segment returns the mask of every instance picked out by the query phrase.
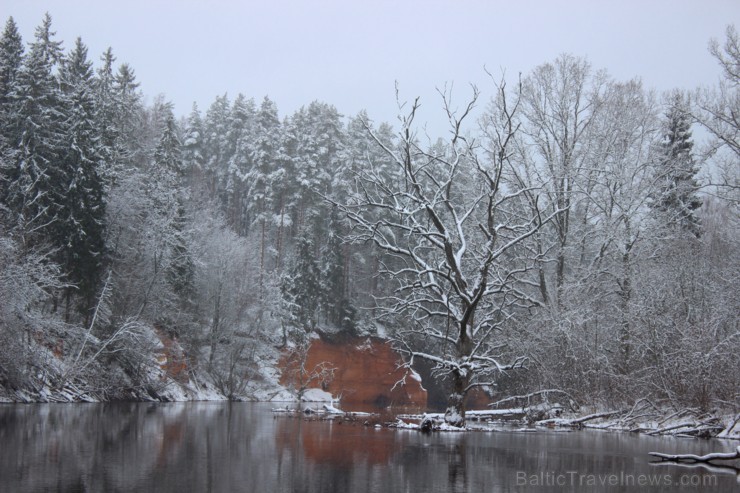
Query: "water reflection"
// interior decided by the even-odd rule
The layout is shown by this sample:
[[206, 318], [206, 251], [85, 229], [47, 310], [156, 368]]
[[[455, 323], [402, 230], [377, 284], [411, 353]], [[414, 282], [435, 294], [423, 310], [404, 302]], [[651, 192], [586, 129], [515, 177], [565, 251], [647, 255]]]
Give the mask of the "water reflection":
[[[679, 488], [683, 491], [737, 491], [736, 474], [699, 468], [691, 469], [668, 465], [650, 467], [647, 451], [706, 453], [732, 447], [731, 443], [652, 438], [612, 433], [511, 433], [440, 433], [425, 435], [412, 431], [381, 429], [336, 421], [331, 423], [273, 416], [265, 404], [200, 403], [152, 404], [119, 403], [115, 404], [0, 405], [0, 491], [34, 492], [39, 491], [77, 492], [120, 491], [194, 492], [261, 491], [298, 492], [344, 491], [361, 492], [451, 491], [455, 492], [566, 491], [633, 491], [635, 486], [621, 483], [613, 486], [578, 484], [578, 478], [609, 474], [668, 476], [672, 482], [652, 486], [649, 491], [677, 491], [676, 484], [683, 475], [694, 475], [700, 480], [713, 475], [717, 484], [711, 488]], [[574, 472], [565, 485], [547, 481], [567, 472]]]

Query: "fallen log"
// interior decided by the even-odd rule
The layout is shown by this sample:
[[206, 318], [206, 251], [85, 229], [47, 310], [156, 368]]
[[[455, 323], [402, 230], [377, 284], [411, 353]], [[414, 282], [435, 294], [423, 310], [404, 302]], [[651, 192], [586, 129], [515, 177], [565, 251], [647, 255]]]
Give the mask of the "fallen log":
[[551, 426], [570, 427], [577, 428], [582, 427], [585, 422], [601, 418], [609, 417], [623, 413], [623, 411], [610, 411], [608, 412], [604, 412], [592, 414], [578, 418], [571, 419], [561, 418], [555, 418], [538, 421], [534, 424], [538, 426]]
[[725, 453], [712, 453], [701, 456], [690, 454], [682, 454], [674, 455], [655, 452], [650, 452], [649, 455], [660, 458], [663, 461], [696, 463], [699, 462], [704, 463], [716, 460], [740, 460], [740, 446], [738, 446], [735, 452]]
[[713, 422], [692, 422], [686, 422], [654, 430], [646, 434], [651, 436], [667, 434], [678, 435], [678, 434], [695, 436], [699, 435], [704, 436], [712, 436], [712, 432], [718, 433], [717, 432], [722, 431], [723, 427]]
[[621, 413], [624, 411], [619, 410], [617, 411], [611, 411], [592, 414], [579, 418], [573, 420], [573, 423], [580, 424], [584, 423], [588, 421], [601, 418], [610, 417]]

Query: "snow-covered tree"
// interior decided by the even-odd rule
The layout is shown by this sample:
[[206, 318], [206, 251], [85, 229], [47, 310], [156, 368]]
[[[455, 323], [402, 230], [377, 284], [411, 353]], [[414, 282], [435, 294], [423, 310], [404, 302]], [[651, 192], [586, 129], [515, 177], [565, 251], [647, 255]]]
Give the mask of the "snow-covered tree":
[[714, 88], [697, 91], [693, 115], [697, 122], [710, 134], [711, 138], [703, 153], [703, 158], [714, 165], [715, 170], [709, 173], [709, 190], [737, 203], [740, 199], [740, 123], [737, 118], [740, 113], [740, 38], [734, 25], [729, 25], [726, 29], [726, 39], [722, 45], [714, 39], [710, 45], [710, 52], [722, 67], [723, 77]]
[[203, 179], [204, 163], [204, 152], [203, 148], [204, 130], [202, 119], [197, 104], [194, 103], [186, 122], [182, 145], [182, 152], [183, 168], [187, 182], [191, 191], [199, 190], [202, 186], [201, 180]]
[[249, 231], [251, 224], [250, 209], [250, 196], [253, 186], [248, 177], [254, 168], [253, 143], [256, 137], [255, 132], [255, 105], [252, 99], [247, 100], [244, 95], [239, 94], [232, 105], [227, 126], [228, 130], [226, 137], [226, 148], [224, 157], [228, 159], [226, 163], [226, 179], [222, 193], [222, 199], [229, 223], [238, 234], [246, 236]]
[[15, 145], [18, 139], [18, 134], [14, 131], [13, 118], [13, 106], [11, 96], [16, 90], [16, 81], [23, 62], [23, 46], [21, 37], [12, 16], [7, 22], [0, 41], [0, 199], [7, 197], [7, 192], [10, 176], [14, 174], [15, 163], [11, 155], [15, 153]]
[[133, 67], [126, 63], [122, 63], [118, 68], [113, 81], [113, 92], [115, 108], [115, 123], [119, 138], [120, 148], [117, 153], [117, 157], [121, 165], [143, 167], [151, 156], [147, 156], [144, 147], [144, 139], [142, 134], [146, 129], [142, 121], [143, 110], [142, 97]]
[[9, 107], [9, 97], [14, 88], [18, 74], [22, 64], [24, 50], [21, 37], [14, 20], [11, 16], [7, 21], [4, 30], [0, 39], [0, 107], [3, 114]]
[[461, 111], [452, 109], [448, 96], [444, 101], [451, 132], [443, 153], [424, 150], [418, 145], [414, 130], [414, 119], [418, 106], [418, 99], [402, 120], [400, 149], [393, 149], [376, 139], [392, 159], [399, 178], [391, 180], [381, 174], [374, 163], [368, 163], [358, 174], [355, 191], [345, 203], [334, 203], [354, 224], [349, 236], [356, 242], [373, 242], [384, 254], [381, 272], [392, 278], [394, 289], [382, 299], [385, 316], [401, 318], [396, 334], [397, 341], [410, 358], [410, 364], [419, 357], [436, 365], [436, 374], [447, 379], [451, 385], [445, 421], [458, 426], [465, 423], [465, 396], [474, 387], [492, 384], [501, 373], [524, 366], [526, 357], [506, 355], [499, 335], [521, 308], [537, 305], [526, 289], [534, 260], [524, 244], [545, 224], [562, 211], [523, 213], [518, 205], [529, 196], [537, 204], [537, 190], [504, 187], [501, 177], [512, 156], [510, 146], [517, 130], [513, 120], [518, 104], [507, 101], [502, 83], [498, 91], [498, 111], [492, 114], [489, 129], [493, 137], [490, 148], [484, 150], [474, 137], [463, 133], [464, 125], [478, 98], [478, 91]]
[[348, 261], [345, 250], [345, 244], [341, 241], [342, 225], [339, 220], [336, 208], [332, 208], [327, 229], [329, 236], [326, 243], [321, 260], [322, 268], [322, 304], [325, 310], [327, 320], [338, 327], [350, 330], [354, 328], [355, 310], [349, 298], [348, 287], [349, 282], [348, 275]]
[[298, 214], [297, 223], [300, 228], [307, 223], [317, 236], [322, 234], [321, 230], [323, 219], [326, 215], [325, 206], [318, 194], [326, 194], [331, 192], [333, 175], [341, 170], [342, 151], [344, 144], [344, 135], [339, 114], [335, 107], [314, 100], [308, 107], [302, 108], [293, 117], [295, 128], [298, 133], [298, 144], [296, 150], [295, 169], [298, 186]]
[[290, 308], [290, 324], [309, 332], [317, 328], [319, 309], [319, 304], [322, 299], [321, 286], [321, 273], [314, 254], [315, 250], [312, 238], [304, 232], [297, 240], [293, 262], [284, 276], [281, 285], [281, 289], [283, 296]]
[[675, 92], [671, 95], [664, 125], [664, 135], [657, 158], [656, 172], [657, 190], [653, 199], [653, 206], [667, 226], [686, 231], [696, 236], [700, 236], [700, 226], [698, 218], [698, 211], [703, 201], [696, 195], [699, 187], [695, 177], [698, 172], [694, 159], [689, 104], [685, 96], [679, 92]]
[[154, 208], [150, 213], [161, 217], [161, 223], [154, 235], [161, 237], [160, 259], [164, 261], [167, 279], [174, 292], [185, 306], [189, 303], [193, 294], [193, 286], [194, 264], [189, 247], [188, 234], [188, 227], [183, 194], [184, 172], [180, 141], [174, 118], [171, 111], [166, 118], [165, 126], [156, 149], [149, 181], [151, 198]]
[[61, 263], [82, 300], [82, 311], [87, 315], [92, 306], [103, 276], [106, 228], [105, 221], [106, 207], [104, 183], [100, 173], [105, 155], [102, 149], [102, 139], [96, 116], [92, 63], [87, 58], [87, 49], [78, 37], [75, 47], [63, 61], [59, 76], [67, 117], [65, 124], [65, 139], [66, 149], [57, 165], [65, 168], [68, 179], [63, 211], [60, 218], [60, 251]]
[[229, 130], [229, 123], [231, 106], [228, 96], [225, 94], [216, 98], [207, 110], [204, 122], [204, 136], [203, 140], [204, 154], [204, 176], [207, 188], [211, 196], [221, 194], [227, 180], [226, 174], [226, 164], [230, 158], [228, 151], [227, 137]]
[[110, 47], [101, 56], [102, 65], [97, 71], [97, 76], [94, 80], [95, 89], [94, 94], [95, 103], [96, 123], [100, 136], [100, 150], [102, 154], [102, 165], [100, 173], [104, 180], [107, 189], [114, 185], [116, 176], [120, 170], [121, 158], [123, 151], [123, 144], [121, 140], [121, 133], [119, 127], [119, 110], [114, 89], [115, 79], [113, 65], [116, 59]]
[[[590, 220], [596, 225], [591, 233], [596, 241], [588, 249], [587, 269], [581, 274], [592, 281], [586, 282], [592, 293], [600, 292], [600, 299], [615, 299], [601, 314], [601, 326], [608, 328], [602, 339], [614, 345], [618, 358], [610, 358], [612, 366], [622, 374], [628, 373], [634, 365], [634, 332], [639, 329], [634, 323], [635, 286], [640, 258], [638, 245], [649, 233], [647, 222], [649, 198], [654, 190], [653, 167], [654, 163], [653, 148], [659, 135], [656, 105], [651, 95], [642, 89], [641, 82], [633, 80], [625, 83], [611, 83], [605, 96], [604, 109], [608, 118], [600, 123], [600, 151], [598, 155], [602, 156], [597, 182], [587, 199], [592, 203], [593, 215]], [[576, 290], [576, 302], [586, 296], [584, 292]]]
[[564, 53], [553, 62], [540, 65], [522, 81], [522, 93], [520, 150], [525, 168], [519, 176], [527, 186], [543, 187], [543, 210], [560, 211], [540, 237], [538, 249], [554, 261], [554, 281], [549, 283], [549, 275], [540, 275], [540, 292], [544, 300], [550, 299], [557, 308], [563, 305], [563, 292], [574, 255], [572, 251], [579, 241], [573, 236], [581, 217], [576, 217], [579, 202], [592, 183], [593, 155], [590, 151], [592, 144], [590, 129], [600, 116], [603, 91], [608, 77], [602, 72], [595, 72], [586, 60]]

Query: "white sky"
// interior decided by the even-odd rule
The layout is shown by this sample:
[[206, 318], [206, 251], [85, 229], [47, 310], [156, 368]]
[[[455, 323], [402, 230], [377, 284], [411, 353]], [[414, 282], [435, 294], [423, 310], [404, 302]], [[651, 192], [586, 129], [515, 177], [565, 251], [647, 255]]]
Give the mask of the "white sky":
[[81, 35], [95, 61], [109, 45], [120, 62], [128, 62], [134, 69], [143, 91], [150, 99], [161, 92], [174, 103], [178, 114], [187, 114], [195, 100], [203, 113], [217, 95], [227, 92], [232, 99], [240, 92], [259, 101], [266, 94], [277, 103], [281, 117], [314, 100], [329, 102], [345, 115], [352, 115], [364, 108], [374, 120], [396, 122], [395, 80], [404, 100], [420, 96], [424, 111], [420, 116], [434, 134], [444, 129], [436, 88], [453, 81], [459, 102], [469, 93], [468, 84], [473, 82], [489, 97], [492, 87], [483, 67], [498, 75], [505, 68], [509, 80], [565, 52], [588, 58], [595, 68], [605, 68], [619, 80], [639, 76], [647, 87], [661, 90], [711, 85], [720, 73], [706, 49], [710, 38], [723, 39], [726, 24], [740, 25], [740, 1], [736, 0], [455, 0], [309, 0], [211, 1], [115, 0], [1, 0], [0, 7], [2, 26], [12, 14], [26, 42], [30, 41], [46, 10], [52, 15], [54, 29], [67, 48]]

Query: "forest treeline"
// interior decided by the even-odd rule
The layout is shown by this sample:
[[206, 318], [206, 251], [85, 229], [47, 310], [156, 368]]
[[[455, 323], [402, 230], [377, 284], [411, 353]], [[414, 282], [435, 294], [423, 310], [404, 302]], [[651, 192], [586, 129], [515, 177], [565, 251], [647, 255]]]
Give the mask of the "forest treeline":
[[[372, 122], [366, 113], [344, 118], [331, 104], [316, 101], [283, 118], [272, 100], [218, 96], [208, 108], [179, 119], [163, 95], [146, 104], [131, 66], [118, 62], [110, 48], [94, 64], [80, 38], [65, 51], [47, 16], [25, 46], [11, 17], [0, 41], [0, 385], [8, 394], [73, 385], [102, 399], [122, 398], [158, 385], [151, 369], [161, 336], [173, 339], [183, 348], [189, 373], [207, 376], [226, 396], [239, 397], [264, 355], [262, 347], [302, 347], [313, 332], [324, 328], [356, 334], [388, 334], [413, 364], [425, 358], [432, 376], [451, 386], [450, 403], [477, 387], [497, 399], [544, 389], [560, 389], [582, 403], [621, 405], [642, 397], [675, 406], [738, 407], [740, 382], [737, 280], [740, 268], [737, 205], [740, 152], [736, 114], [740, 109], [738, 37], [730, 26], [724, 43], [709, 48], [725, 72], [716, 87], [656, 95], [637, 80], [617, 81], [579, 57], [563, 55], [515, 81], [501, 82], [488, 103], [474, 90], [469, 107], [454, 108], [444, 92], [439, 115], [451, 124], [449, 134], [438, 139], [423, 138], [411, 104], [397, 128]], [[707, 137], [695, 145], [692, 128]]]

